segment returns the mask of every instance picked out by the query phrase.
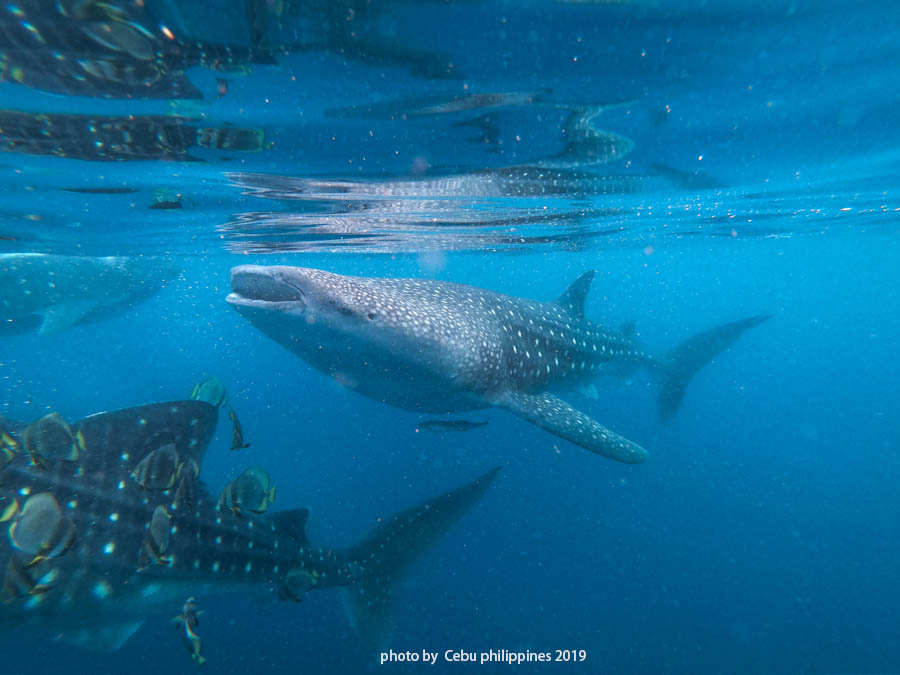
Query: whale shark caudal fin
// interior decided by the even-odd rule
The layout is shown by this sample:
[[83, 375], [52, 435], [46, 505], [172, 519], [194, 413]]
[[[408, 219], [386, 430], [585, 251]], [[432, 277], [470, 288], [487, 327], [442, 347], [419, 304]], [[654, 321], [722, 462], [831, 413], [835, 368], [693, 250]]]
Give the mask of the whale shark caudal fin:
[[581, 275], [556, 299], [555, 303], [560, 306], [565, 308], [579, 319], [584, 319], [584, 307], [587, 295], [595, 275], [595, 270], [589, 270]]
[[696, 373], [719, 354], [733, 344], [745, 331], [768, 320], [771, 315], [761, 315], [738, 320], [697, 334], [687, 339], [663, 355], [660, 361], [660, 390], [658, 396], [658, 407], [660, 418], [664, 421], [671, 419], [678, 410], [682, 402], [686, 387]]
[[620, 462], [633, 464], [643, 462], [649, 455], [645, 449], [601, 425], [592, 418], [549, 392], [531, 394], [509, 391], [488, 401], [494, 405], [505, 409], [548, 431], [590, 451]]
[[371, 535], [347, 551], [348, 559], [358, 562], [363, 571], [358, 581], [345, 589], [345, 608], [350, 621], [368, 649], [375, 653], [382, 651], [390, 641], [393, 632], [392, 611], [392, 589], [407, 569], [481, 498], [490, 486], [499, 470], [498, 466], [473, 482], [431, 499], [391, 517], [377, 527]]

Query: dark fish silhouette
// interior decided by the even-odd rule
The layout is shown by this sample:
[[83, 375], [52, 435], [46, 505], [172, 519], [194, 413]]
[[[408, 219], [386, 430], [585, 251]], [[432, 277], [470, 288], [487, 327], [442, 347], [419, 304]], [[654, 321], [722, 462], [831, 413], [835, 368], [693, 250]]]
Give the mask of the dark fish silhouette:
[[433, 432], [459, 432], [468, 431], [488, 424], [488, 421], [470, 421], [462, 419], [452, 420], [445, 420], [433, 419], [431, 420], [424, 420], [417, 425], [417, 429]]
[[229, 417], [232, 422], [233, 428], [232, 443], [231, 450], [235, 451], [249, 447], [249, 444], [244, 442], [243, 431], [242, 426], [233, 409], [229, 408]]

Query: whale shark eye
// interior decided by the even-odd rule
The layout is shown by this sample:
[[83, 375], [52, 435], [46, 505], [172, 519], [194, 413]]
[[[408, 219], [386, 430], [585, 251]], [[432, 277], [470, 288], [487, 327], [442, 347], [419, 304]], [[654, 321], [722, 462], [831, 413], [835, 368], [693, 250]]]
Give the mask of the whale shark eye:
[[373, 321], [377, 318], [377, 314], [369, 312], [368, 315], [367, 314], [369, 320], [373, 320]]

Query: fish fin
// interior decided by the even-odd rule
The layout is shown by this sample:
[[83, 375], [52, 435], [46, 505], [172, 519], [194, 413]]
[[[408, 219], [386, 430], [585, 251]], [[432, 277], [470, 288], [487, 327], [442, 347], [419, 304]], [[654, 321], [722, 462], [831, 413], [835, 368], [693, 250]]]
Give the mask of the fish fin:
[[123, 622], [113, 622], [96, 625], [86, 626], [82, 628], [64, 632], [56, 636], [55, 640], [70, 645], [97, 652], [113, 652], [121, 648], [142, 625], [142, 621], [127, 621]]
[[621, 323], [620, 330], [624, 336], [630, 339], [635, 338], [637, 334], [636, 325], [636, 321], [629, 321], [622, 324]]
[[296, 602], [302, 602], [306, 593], [317, 584], [318, 578], [318, 574], [314, 575], [303, 569], [292, 569], [287, 572], [283, 578], [278, 590], [278, 596], [280, 600], [290, 600]]
[[571, 312], [575, 316], [580, 319], [584, 319], [584, 307], [587, 294], [595, 275], [595, 270], [589, 270], [581, 275], [556, 299], [555, 303]]
[[91, 301], [76, 301], [50, 307], [41, 313], [43, 320], [38, 332], [42, 335], [50, 335], [58, 333], [73, 326], [83, 319], [98, 307], [98, 303]]
[[266, 517], [275, 527], [277, 532], [282, 532], [294, 539], [302, 546], [308, 545], [308, 539], [306, 529], [309, 517], [309, 510], [305, 508], [294, 509], [276, 512], [270, 514]]
[[27, 595], [36, 584], [24, 566], [17, 562], [16, 557], [10, 557], [0, 590], [0, 603], [6, 605], [11, 603], [18, 599]]
[[195, 502], [195, 486], [194, 484], [195, 478], [189, 474], [185, 474], [180, 477], [172, 502], [172, 509], [177, 511], [179, 509], [186, 510], [192, 508]]
[[19, 510], [19, 504], [16, 498], [11, 498], [10, 502], [0, 513], [0, 523], [9, 521], [17, 515]]
[[276, 486], [273, 486], [269, 491], [267, 495], [267, 499], [269, 504], [273, 504], [275, 502], [276, 494]]
[[581, 394], [587, 398], [594, 400], [599, 398], [598, 392], [594, 384], [589, 384], [581, 386], [577, 389]]
[[554, 395], [547, 392], [528, 394], [510, 391], [489, 401], [494, 405], [503, 408], [548, 431], [590, 451], [624, 463], [641, 463], [648, 457], [645, 449], [601, 425], [592, 418]]
[[680, 408], [687, 385], [696, 373], [723, 351], [732, 345], [746, 331], [768, 320], [770, 315], [760, 315], [732, 322], [701, 332], [688, 338], [666, 353], [659, 362], [661, 373], [660, 390], [658, 396], [658, 409], [661, 420], [668, 422]]
[[389, 642], [393, 632], [392, 609], [392, 596], [393, 586], [413, 563], [484, 495], [499, 471], [499, 467], [488, 472], [473, 482], [431, 499], [386, 519], [370, 536], [347, 551], [347, 559], [358, 562], [362, 571], [357, 581], [345, 590], [344, 603], [349, 620], [368, 648], [375, 652], [381, 651]]

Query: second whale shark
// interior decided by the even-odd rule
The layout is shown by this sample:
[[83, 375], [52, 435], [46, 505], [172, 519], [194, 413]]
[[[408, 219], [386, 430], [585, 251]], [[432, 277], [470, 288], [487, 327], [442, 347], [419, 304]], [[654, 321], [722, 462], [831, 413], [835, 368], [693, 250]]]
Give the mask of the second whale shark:
[[366, 396], [403, 409], [444, 413], [492, 407], [504, 408], [534, 424], [595, 453], [627, 464], [646, 460], [647, 450], [609, 429], [555, 395], [560, 390], [590, 387], [601, 374], [626, 374], [643, 365], [658, 374], [660, 380], [659, 411], [664, 420], [672, 416], [680, 406], [686, 387], [694, 374], [748, 330], [766, 320], [766, 316], [748, 317], [696, 334], [664, 354], [652, 354], [640, 348], [631, 325], [618, 329], [586, 321], [583, 306], [595, 272], [584, 273], [553, 303], [505, 295], [469, 285], [421, 279], [366, 278], [339, 275], [322, 270], [298, 267], [242, 265], [231, 270], [232, 290], [227, 301], [261, 331], [337, 381]]
[[479, 500], [493, 482], [496, 468], [477, 480], [380, 521], [370, 536], [347, 548], [321, 548], [310, 543], [306, 535], [307, 510], [303, 508], [264, 514], [220, 507], [198, 478], [203, 457], [217, 425], [218, 408], [202, 400], [158, 403], [93, 415], [69, 426], [55, 413], [27, 427], [0, 417], [0, 623], [9, 635], [24, 630], [84, 648], [109, 652], [121, 646], [153, 611], [172, 609], [186, 597], [249, 591], [253, 586], [276, 590], [280, 599], [300, 602], [308, 591], [338, 587], [345, 589], [348, 616], [368, 647], [378, 651], [391, 638], [391, 591], [409, 567]]
[[100, 257], [60, 255], [29, 252], [0, 254], [0, 335], [34, 332], [43, 335], [55, 334], [75, 325], [87, 323], [121, 313], [152, 296], [177, 276], [178, 270], [172, 262], [161, 258], [113, 256]]

